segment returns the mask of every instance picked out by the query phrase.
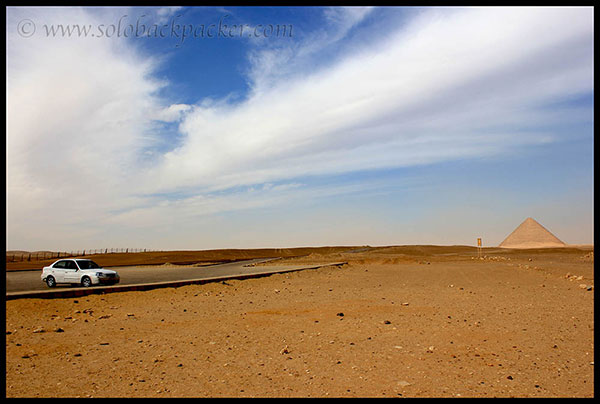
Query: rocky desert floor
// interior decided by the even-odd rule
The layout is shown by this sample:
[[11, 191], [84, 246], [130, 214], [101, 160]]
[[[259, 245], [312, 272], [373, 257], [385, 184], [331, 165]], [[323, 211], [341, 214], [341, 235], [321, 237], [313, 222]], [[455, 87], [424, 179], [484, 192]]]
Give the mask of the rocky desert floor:
[[285, 258], [283, 262], [348, 262], [340, 267], [327, 267], [260, 278], [152, 290], [56, 299], [22, 299], [6, 301], [6, 397], [594, 397], [594, 289], [593, 250], [571, 248], [536, 250], [485, 249], [480, 260], [474, 247], [409, 246], [365, 249], [346, 253], [314, 254], [299, 258]]

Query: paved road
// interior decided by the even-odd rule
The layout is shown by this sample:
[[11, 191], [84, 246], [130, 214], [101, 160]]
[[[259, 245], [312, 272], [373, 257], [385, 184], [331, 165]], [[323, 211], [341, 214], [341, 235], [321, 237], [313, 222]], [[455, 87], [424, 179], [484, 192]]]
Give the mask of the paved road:
[[[306, 267], [301, 265], [247, 266], [250, 264], [267, 261], [266, 259], [254, 259], [223, 264], [199, 267], [189, 266], [139, 266], [106, 268], [116, 270], [120, 276], [120, 285], [128, 285], [150, 283], [199, 279], [266, 272], [277, 272]], [[18, 292], [50, 290], [41, 280], [41, 270], [39, 271], [20, 271], [6, 272], [6, 292]], [[73, 288], [69, 285], [59, 285], [53, 289], [58, 290], [65, 288]]]

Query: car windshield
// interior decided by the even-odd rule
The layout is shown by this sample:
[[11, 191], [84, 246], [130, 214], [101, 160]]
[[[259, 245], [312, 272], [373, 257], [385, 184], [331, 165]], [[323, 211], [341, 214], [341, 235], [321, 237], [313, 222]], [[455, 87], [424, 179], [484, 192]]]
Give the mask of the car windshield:
[[77, 265], [78, 263], [79, 267], [81, 270], [92, 269], [100, 268], [100, 266], [96, 263], [94, 261], [88, 260], [77, 260]]

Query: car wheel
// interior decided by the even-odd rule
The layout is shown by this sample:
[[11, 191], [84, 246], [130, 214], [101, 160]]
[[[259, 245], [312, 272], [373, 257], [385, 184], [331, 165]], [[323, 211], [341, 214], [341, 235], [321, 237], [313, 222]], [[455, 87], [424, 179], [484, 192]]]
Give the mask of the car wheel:
[[81, 283], [83, 287], [87, 287], [91, 286], [92, 283], [90, 278], [86, 276], [82, 278]]
[[55, 277], [49, 276], [46, 278], [46, 282], [48, 287], [52, 287], [56, 286], [56, 282], [54, 278]]

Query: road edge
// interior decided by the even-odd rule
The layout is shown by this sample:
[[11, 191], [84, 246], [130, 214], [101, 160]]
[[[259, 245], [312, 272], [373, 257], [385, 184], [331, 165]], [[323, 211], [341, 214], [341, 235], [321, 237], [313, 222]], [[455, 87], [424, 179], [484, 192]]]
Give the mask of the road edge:
[[96, 286], [85, 288], [72, 288], [61, 290], [38, 291], [24, 292], [12, 292], [6, 293], [6, 301], [24, 298], [40, 298], [47, 299], [58, 298], [79, 297], [94, 294], [101, 294], [131, 291], [142, 291], [168, 287], [179, 287], [194, 284], [202, 284], [237, 279], [241, 280], [246, 279], [264, 277], [282, 273], [286, 273], [332, 266], [341, 267], [348, 262], [336, 262], [332, 263], [313, 265], [300, 268], [295, 268], [273, 271], [267, 271], [245, 274], [193, 279], [189, 280], [171, 281], [126, 285]]

